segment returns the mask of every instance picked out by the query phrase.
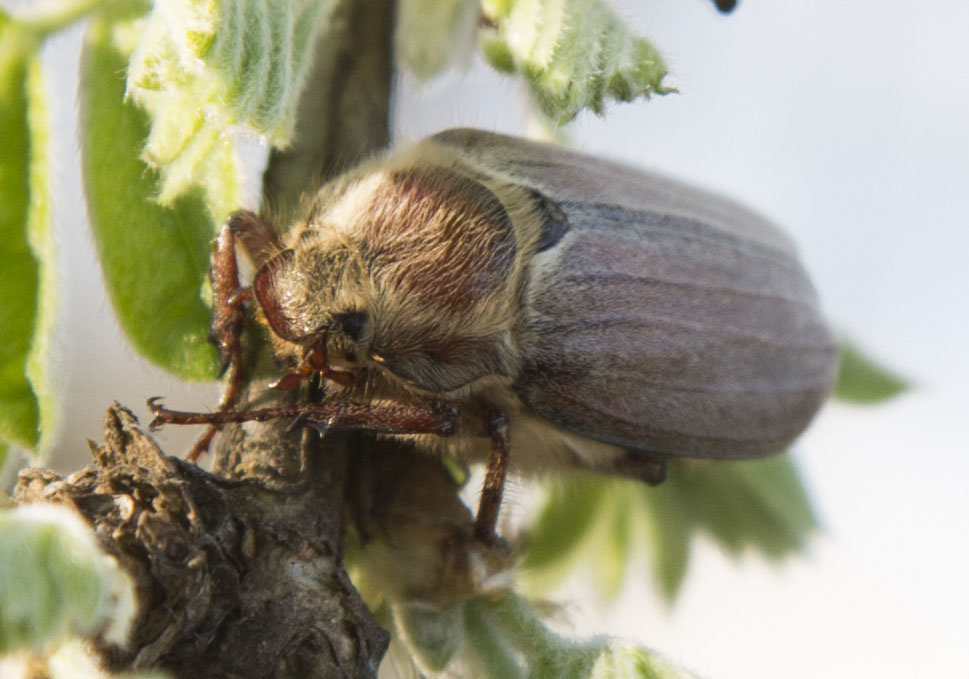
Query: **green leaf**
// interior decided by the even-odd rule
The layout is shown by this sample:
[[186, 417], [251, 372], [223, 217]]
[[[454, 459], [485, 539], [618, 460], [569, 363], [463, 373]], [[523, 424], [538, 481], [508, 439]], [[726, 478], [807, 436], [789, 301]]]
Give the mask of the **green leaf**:
[[473, 33], [478, 15], [479, 5], [476, 0], [401, 0], [397, 6], [396, 47], [398, 61], [406, 66], [423, 80], [438, 74], [459, 59], [474, 42]]
[[644, 535], [658, 588], [670, 601], [676, 596], [687, 572], [692, 538], [701, 532], [709, 535], [729, 553], [736, 556], [751, 549], [773, 560], [801, 551], [818, 524], [794, 464], [786, 454], [759, 460], [727, 461], [672, 461], [666, 483], [654, 488], [630, 480], [605, 478], [589, 474], [572, 474], [556, 480], [554, 489], [538, 514], [522, 569], [523, 581], [530, 591], [543, 591], [558, 583], [578, 563], [591, 565], [603, 592], [617, 593], [637, 535]]
[[591, 672], [590, 679], [698, 679], [697, 675], [671, 664], [654, 652], [627, 644], [614, 642], [603, 649], [599, 655]]
[[634, 522], [633, 509], [635, 500], [629, 492], [634, 484], [628, 482], [619, 484], [614, 493], [609, 493], [606, 507], [604, 511], [608, 523], [605, 530], [601, 532], [601, 538], [592, 564], [596, 572], [598, 584], [603, 595], [607, 598], [614, 598], [618, 593], [623, 583], [632, 551], [633, 537], [632, 531]]
[[690, 461], [671, 471], [670, 479], [681, 495], [682, 506], [693, 527], [708, 533], [731, 554], [738, 555], [748, 549], [753, 549], [772, 559], [777, 559], [804, 549], [808, 537], [817, 527], [816, 519], [796, 469], [789, 455], [778, 455], [766, 459], [723, 462]]
[[68, 637], [90, 635], [104, 630], [112, 643], [123, 643], [135, 611], [134, 589], [129, 579], [112, 558], [101, 551], [93, 532], [79, 517], [66, 508], [49, 505], [36, 505], [0, 512], [0, 614], [0, 654], [26, 649], [42, 652], [51, 649]]
[[26, 373], [38, 315], [38, 292], [41, 278], [40, 267], [30, 247], [28, 226], [31, 196], [31, 163], [34, 151], [29, 134], [30, 116], [28, 103], [27, 80], [37, 45], [36, 37], [8, 18], [5, 13], [0, 13], [0, 137], [0, 213], [0, 313], [0, 439], [30, 449], [38, 443], [40, 415], [38, 403]]
[[[466, 604], [467, 610], [479, 612], [488, 622], [494, 635], [502, 639], [504, 646], [517, 648], [525, 674], [530, 679], [587, 679], [597, 658], [604, 646], [604, 639], [596, 638], [591, 640], [569, 639], [554, 632], [545, 623], [529, 601], [513, 593], [508, 593], [501, 597], [492, 599], [480, 597], [469, 600]], [[474, 649], [473, 637], [469, 634], [469, 645]]]
[[158, 176], [138, 158], [148, 133], [148, 118], [144, 111], [124, 99], [124, 74], [127, 60], [123, 40], [131, 31], [128, 21], [137, 17], [137, 7], [110, 5], [112, 15], [106, 10], [89, 23], [82, 57], [81, 110], [82, 161], [89, 214], [107, 288], [122, 327], [137, 351], [161, 367], [185, 379], [214, 379], [217, 365], [215, 350], [207, 341], [210, 312], [200, 295], [207, 284], [208, 258], [215, 225], [198, 194], [178, 199], [168, 208], [154, 202]]
[[466, 657], [468, 662], [476, 671], [472, 676], [490, 679], [522, 679], [526, 676], [522, 663], [522, 659], [515, 650], [512, 641], [504, 628], [493, 616], [490, 609], [482, 599], [472, 599], [463, 604]]
[[601, 479], [590, 475], [568, 475], [552, 481], [548, 497], [528, 534], [527, 550], [521, 566], [523, 570], [550, 582], [558, 579], [576, 557], [580, 556], [584, 544], [593, 535], [606, 500], [609, 484]]
[[411, 605], [395, 606], [395, 624], [404, 636], [408, 647], [416, 657], [423, 669], [436, 673], [444, 670], [461, 649], [463, 640], [463, 607], [457, 603], [441, 610], [437, 610]]
[[41, 436], [38, 447], [42, 452], [54, 436], [59, 421], [60, 407], [52, 363], [52, 340], [58, 307], [57, 254], [53, 235], [51, 169], [49, 161], [50, 153], [50, 122], [48, 112], [48, 92], [39, 55], [35, 55], [30, 64], [27, 80], [28, 115], [30, 135], [30, 200], [28, 212], [28, 239], [32, 254], [38, 263], [38, 298], [31, 346], [27, 361], [26, 372], [39, 407], [39, 431]]
[[869, 404], [892, 398], [907, 389], [907, 383], [867, 357], [856, 346], [846, 342], [842, 348], [840, 367], [833, 395], [837, 399], [860, 404]]
[[686, 574], [690, 555], [691, 526], [689, 516], [684, 509], [680, 490], [677, 484], [667, 482], [656, 487], [641, 486], [639, 495], [644, 506], [641, 510], [646, 528], [647, 547], [650, 555], [653, 568], [653, 577], [660, 591], [669, 601], [673, 600], [680, 589]]
[[50, 171], [48, 158], [50, 126], [47, 107], [47, 94], [38, 52], [40, 35], [35, 28], [18, 24], [0, 14], [0, 101], [5, 102], [0, 112], [0, 137], [6, 141], [0, 154], [0, 233], [4, 246], [0, 251], [0, 355], [0, 438], [28, 448], [43, 447], [41, 439], [50, 440], [56, 426], [58, 409], [50, 369], [50, 345], [56, 310], [56, 254], [52, 234]]
[[231, 132], [236, 129], [265, 137], [275, 146], [285, 147], [292, 139], [300, 93], [312, 61], [314, 42], [336, 1], [332, 0], [175, 0], [155, 3], [138, 46], [130, 61], [126, 93], [149, 112], [152, 122], [143, 157], [162, 171], [159, 199], [166, 204], [196, 187], [201, 187], [213, 218], [218, 221], [240, 204], [240, 178]]
[[[653, 651], [604, 637], [573, 639], [558, 634], [547, 626], [535, 604], [513, 592], [506, 592], [500, 595], [473, 596], [456, 602], [444, 611], [425, 609], [418, 612], [419, 625], [432, 630], [430, 637], [433, 646], [442, 636], [441, 632], [446, 628], [449, 662], [444, 666], [431, 668], [433, 676], [471, 676], [483, 679], [662, 679], [697, 679], [695, 675], [674, 666]], [[420, 655], [422, 651], [414, 648], [413, 639], [429, 638], [422, 634], [415, 637], [405, 634], [403, 646]], [[401, 616], [395, 617], [395, 636], [400, 634]]]
[[628, 101], [673, 91], [661, 84], [667, 72], [662, 58], [649, 42], [632, 34], [603, 0], [484, 0], [482, 10], [491, 26], [482, 30], [481, 41], [485, 56], [499, 70], [518, 73], [524, 76], [538, 105], [545, 114], [560, 124], [567, 123], [585, 108], [601, 115], [608, 100]]

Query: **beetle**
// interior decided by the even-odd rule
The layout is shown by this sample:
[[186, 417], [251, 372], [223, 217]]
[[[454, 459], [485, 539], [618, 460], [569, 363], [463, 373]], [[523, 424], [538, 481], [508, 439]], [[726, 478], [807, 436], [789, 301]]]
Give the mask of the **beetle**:
[[[816, 294], [789, 238], [760, 216], [725, 199], [667, 178], [556, 146], [472, 129], [451, 129], [367, 163], [322, 187], [312, 196], [302, 217], [281, 236], [253, 212], [235, 212], [220, 235], [213, 266], [214, 332], [227, 365], [239, 366], [238, 333], [243, 301], [253, 296], [272, 335], [276, 357], [291, 370], [278, 384], [289, 388], [306, 376], [321, 374], [335, 391], [324, 402], [263, 411], [232, 411], [235, 394], [223, 399], [222, 412], [189, 420], [152, 402], [158, 422], [209, 422], [212, 431], [225, 421], [294, 416], [323, 429], [360, 428], [410, 438], [421, 448], [469, 462], [489, 461], [476, 527], [481, 538], [493, 534], [506, 469], [529, 475], [570, 466], [661, 482], [670, 458], [745, 459], [780, 452], [803, 431], [831, 390], [837, 366], [837, 345], [820, 312]], [[232, 242], [239, 241], [257, 270], [251, 287], [239, 289]]]

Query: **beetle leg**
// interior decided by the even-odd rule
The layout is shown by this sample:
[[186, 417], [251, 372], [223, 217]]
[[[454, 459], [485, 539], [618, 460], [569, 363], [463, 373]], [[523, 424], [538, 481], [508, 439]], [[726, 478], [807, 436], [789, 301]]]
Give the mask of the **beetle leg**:
[[155, 416], [148, 428], [153, 430], [165, 424], [205, 424], [217, 429], [225, 424], [278, 419], [294, 419], [297, 426], [312, 426], [324, 433], [328, 431], [366, 431], [383, 434], [408, 434], [431, 433], [444, 436], [454, 433], [457, 414], [457, 409], [450, 405], [420, 406], [393, 403], [371, 404], [335, 401], [324, 403], [301, 403], [276, 407], [236, 411], [226, 409], [205, 413], [169, 410], [160, 404], [158, 397], [148, 399], [148, 407]]
[[241, 344], [240, 339], [244, 317], [242, 305], [251, 295], [251, 289], [241, 289], [238, 274], [238, 266], [234, 246], [235, 239], [228, 224], [220, 229], [212, 255], [209, 273], [213, 297], [213, 307], [209, 338], [217, 347], [220, 359], [220, 376], [241, 363]]
[[[216, 345], [220, 359], [220, 374], [226, 374], [226, 385], [218, 406], [220, 412], [228, 411], [236, 404], [240, 396], [245, 379], [241, 340], [244, 318], [243, 304], [252, 296], [251, 288], [242, 288], [239, 283], [238, 268], [231, 227], [228, 223], [222, 226], [216, 241], [211, 260], [210, 277], [213, 296], [213, 312], [209, 338]], [[194, 463], [208, 449], [214, 436], [222, 426], [211, 423], [185, 456]]]
[[663, 457], [639, 451], [627, 451], [626, 457], [616, 461], [614, 465], [608, 469], [608, 473], [629, 477], [642, 481], [651, 486], [659, 485], [665, 481], [668, 471], [667, 460]]
[[252, 262], [253, 266], [258, 269], [277, 254], [281, 252], [284, 248], [278, 234], [264, 221], [256, 214], [247, 210], [239, 210], [230, 214], [226, 222], [236, 240], [240, 243]]
[[475, 521], [475, 537], [488, 545], [494, 542], [497, 522], [509, 460], [509, 435], [507, 418], [502, 414], [493, 414], [488, 421], [488, 431], [492, 444]]

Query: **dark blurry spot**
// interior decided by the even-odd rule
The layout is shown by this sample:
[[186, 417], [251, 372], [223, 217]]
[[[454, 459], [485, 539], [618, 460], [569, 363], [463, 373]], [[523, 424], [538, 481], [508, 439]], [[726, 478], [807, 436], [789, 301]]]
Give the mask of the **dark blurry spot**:
[[716, 6], [719, 11], [723, 13], [729, 13], [735, 8], [737, 4], [737, 0], [714, 0]]
[[567, 218], [563, 211], [554, 203], [535, 190], [534, 194], [537, 202], [537, 208], [541, 216], [542, 226], [538, 247], [539, 252], [549, 249], [558, 243], [568, 230], [569, 226]]
[[346, 312], [333, 315], [333, 319], [340, 331], [352, 340], [358, 343], [362, 338], [363, 334], [367, 324], [367, 314], [360, 312]]

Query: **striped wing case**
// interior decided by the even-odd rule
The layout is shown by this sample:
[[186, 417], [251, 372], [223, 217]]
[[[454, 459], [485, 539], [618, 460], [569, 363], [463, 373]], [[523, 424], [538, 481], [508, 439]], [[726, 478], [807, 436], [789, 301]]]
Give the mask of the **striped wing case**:
[[541, 194], [565, 216], [550, 223], [529, 266], [523, 297], [524, 316], [518, 335], [525, 365], [514, 387], [522, 401], [539, 416], [574, 433], [631, 450], [685, 457], [734, 458], [756, 457], [780, 451], [804, 429], [831, 389], [837, 362], [837, 345], [820, 315], [816, 295], [787, 237], [760, 217], [724, 199], [668, 179], [561, 148], [473, 130], [451, 130], [435, 136], [434, 142], [460, 148], [469, 159]]

